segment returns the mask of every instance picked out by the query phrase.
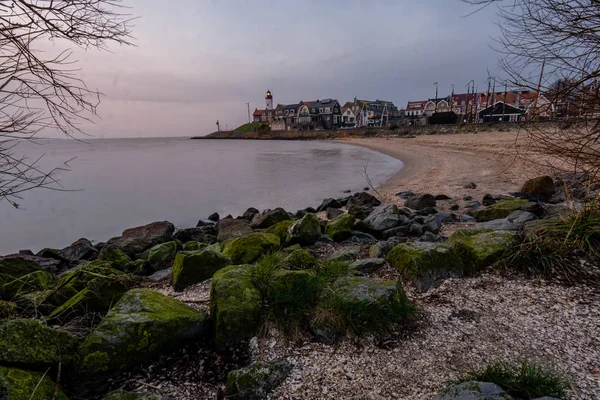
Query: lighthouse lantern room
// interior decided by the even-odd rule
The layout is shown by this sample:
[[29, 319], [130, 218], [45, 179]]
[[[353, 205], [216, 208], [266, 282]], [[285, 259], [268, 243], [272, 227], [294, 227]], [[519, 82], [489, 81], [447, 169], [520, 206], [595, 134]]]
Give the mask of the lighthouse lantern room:
[[266, 104], [266, 109], [269, 110], [273, 110], [273, 98], [271, 93], [269, 89], [266, 94], [265, 100]]

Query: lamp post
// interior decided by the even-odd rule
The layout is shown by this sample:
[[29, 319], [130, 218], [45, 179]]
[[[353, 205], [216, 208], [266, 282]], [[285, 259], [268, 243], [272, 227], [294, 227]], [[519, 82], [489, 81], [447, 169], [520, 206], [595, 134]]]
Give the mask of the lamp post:
[[435, 82], [434, 84], [436, 88], [435, 95], [435, 99], [434, 114], [437, 113], [438, 94], [438, 82]]

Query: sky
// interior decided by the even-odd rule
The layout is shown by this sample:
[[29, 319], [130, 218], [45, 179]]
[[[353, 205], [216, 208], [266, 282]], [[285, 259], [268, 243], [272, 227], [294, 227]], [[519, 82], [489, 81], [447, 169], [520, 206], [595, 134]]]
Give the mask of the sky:
[[128, 12], [138, 17], [133, 28], [134, 47], [109, 45], [110, 51], [76, 50], [81, 76], [88, 85], [104, 94], [95, 123], [81, 125], [85, 132], [97, 138], [186, 136], [204, 135], [216, 130], [216, 121], [231, 129], [247, 121], [247, 102], [252, 110], [263, 107], [266, 89], [272, 90], [275, 104], [335, 97], [342, 104], [355, 98], [390, 100], [403, 109], [408, 101], [435, 97], [435, 82], [439, 82], [439, 96], [450, 95], [452, 83], [457, 93], [466, 91], [466, 83], [474, 78], [480, 91], [486, 89], [487, 70], [494, 76], [497, 69], [497, 55], [491, 46], [498, 33], [494, 9], [490, 7], [470, 16], [474, 7], [457, 0], [308, 0], [292, 1], [246, 0], [123, 0]]

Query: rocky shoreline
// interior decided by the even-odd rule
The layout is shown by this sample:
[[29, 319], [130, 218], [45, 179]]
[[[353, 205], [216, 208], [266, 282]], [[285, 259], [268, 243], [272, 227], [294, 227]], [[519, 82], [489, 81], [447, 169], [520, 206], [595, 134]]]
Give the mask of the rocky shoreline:
[[572, 398], [593, 399], [600, 395], [599, 313], [598, 265], [588, 265], [589, 279], [569, 285], [511, 274], [497, 267], [504, 255], [519, 246], [523, 232], [533, 232], [572, 208], [564, 190], [582, 200], [594, 195], [581, 175], [560, 175], [527, 181], [518, 193], [488, 194], [480, 199], [457, 199], [442, 193], [397, 192], [398, 204], [383, 203], [365, 190], [339, 199], [325, 199], [319, 206], [291, 213], [281, 208], [260, 211], [251, 207], [239, 217], [212, 215], [190, 228], [177, 229], [166, 220], [125, 230], [122, 235], [95, 245], [83, 238], [63, 249], [44, 249], [34, 254], [30, 250], [0, 258], [0, 314], [0, 382], [11, 399], [118, 399], [285, 398], [347, 398], [466, 399], [473, 390], [488, 392], [490, 398], [513, 398], [493, 383], [447, 386], [446, 381], [495, 360], [517, 361], [526, 357], [551, 367], [570, 381]]

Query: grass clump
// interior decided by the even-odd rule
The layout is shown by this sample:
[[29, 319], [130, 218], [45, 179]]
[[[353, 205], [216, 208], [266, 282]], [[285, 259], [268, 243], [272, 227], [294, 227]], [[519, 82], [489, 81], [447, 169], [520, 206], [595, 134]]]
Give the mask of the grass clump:
[[550, 369], [545, 368], [534, 362], [524, 360], [520, 365], [513, 367], [501, 362], [495, 362], [489, 365], [483, 370], [467, 372], [463, 377], [450, 383], [461, 383], [469, 381], [489, 382], [497, 384], [510, 395], [517, 399], [528, 400], [546, 396], [564, 399], [568, 399], [568, 393], [570, 386], [566, 380]]

